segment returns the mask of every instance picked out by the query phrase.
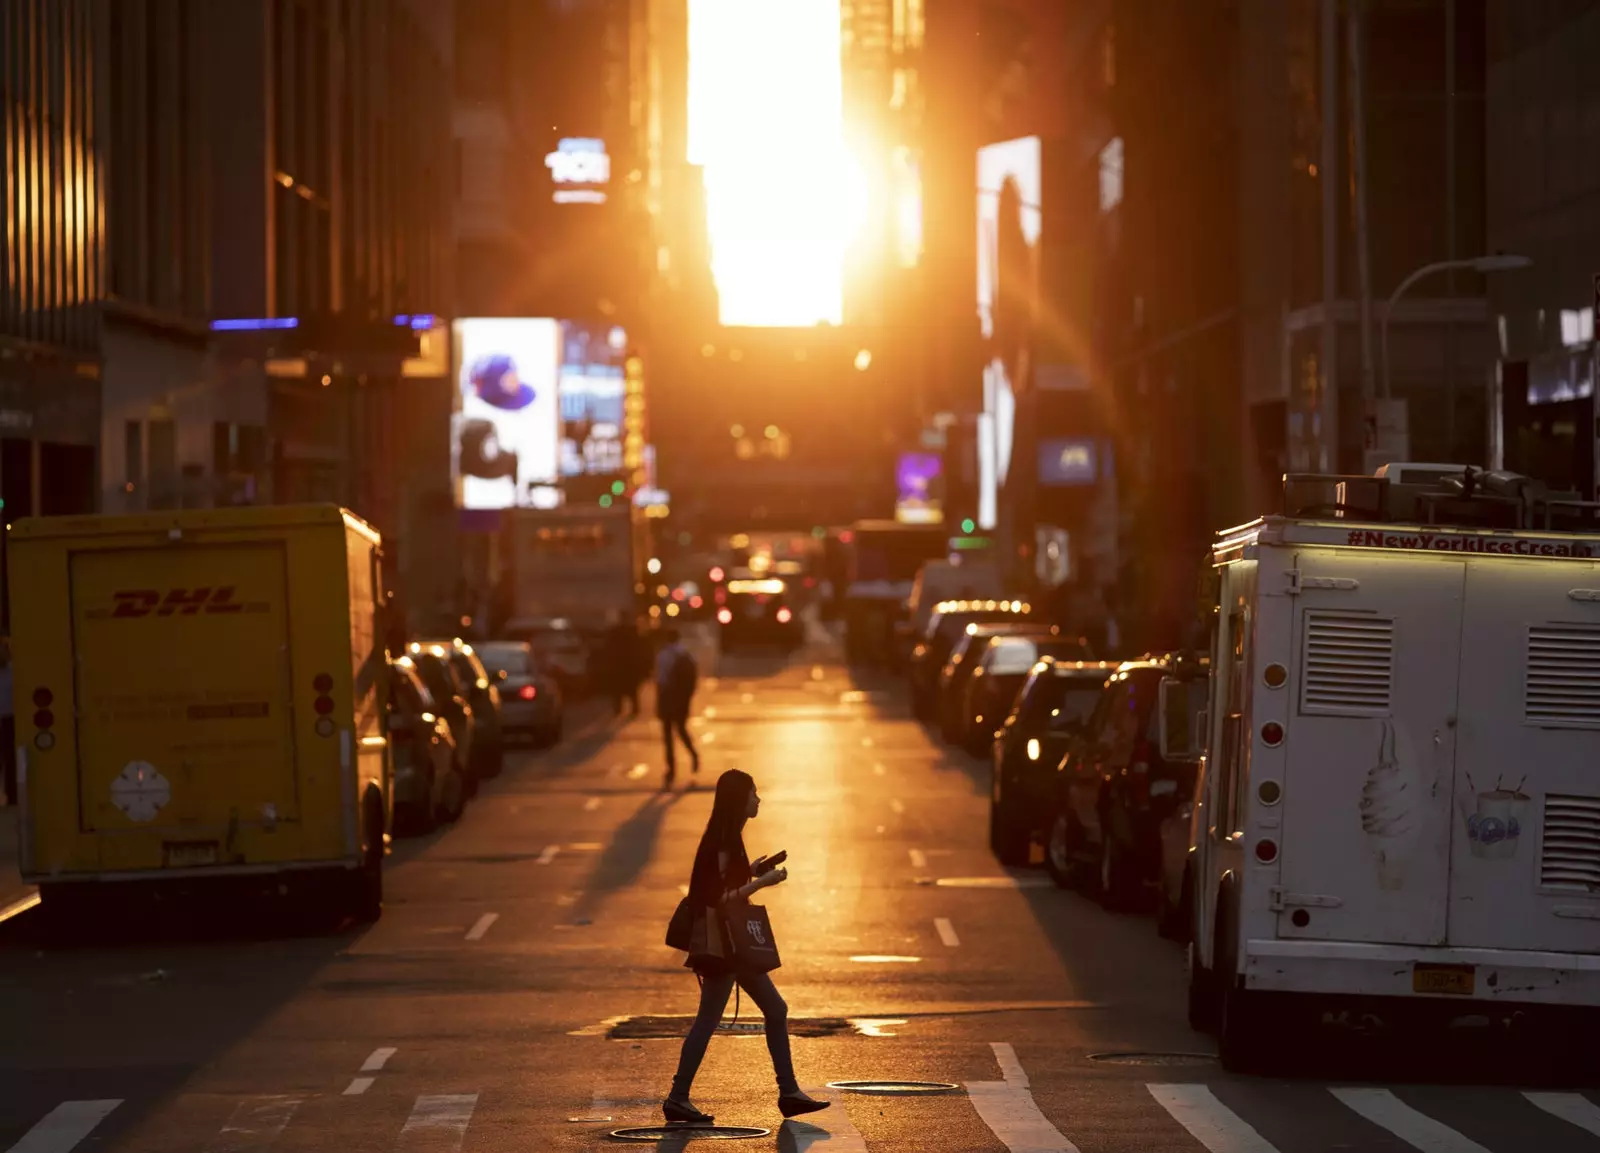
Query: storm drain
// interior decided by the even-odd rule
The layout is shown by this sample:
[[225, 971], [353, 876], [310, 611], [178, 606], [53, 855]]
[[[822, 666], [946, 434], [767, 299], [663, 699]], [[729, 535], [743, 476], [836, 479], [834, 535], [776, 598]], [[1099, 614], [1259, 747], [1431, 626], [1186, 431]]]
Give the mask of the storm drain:
[[1121, 1053], [1101, 1053], [1088, 1055], [1090, 1060], [1104, 1063], [1136, 1066], [1165, 1067], [1197, 1066], [1214, 1064], [1218, 1058], [1210, 1054], [1181, 1052], [1125, 1052]]
[[[692, 1016], [637, 1016], [613, 1022], [606, 1036], [619, 1040], [682, 1038], [686, 1036], [694, 1020]], [[790, 1018], [787, 1029], [792, 1037], [827, 1037], [850, 1031], [855, 1028], [849, 1020], [841, 1018], [822, 1018], [800, 1019]], [[717, 1033], [723, 1035], [764, 1036], [764, 1022], [758, 1018], [753, 1020], [725, 1021], [718, 1024]]]
[[951, 1083], [908, 1081], [869, 1080], [865, 1081], [841, 1081], [828, 1083], [828, 1088], [846, 1092], [870, 1095], [929, 1095], [953, 1092], [959, 1089], [958, 1085]]
[[609, 1137], [623, 1141], [658, 1141], [685, 1142], [691, 1140], [732, 1140], [758, 1138], [770, 1135], [771, 1131], [764, 1128], [713, 1125], [705, 1126], [682, 1124], [622, 1128], [611, 1132]]

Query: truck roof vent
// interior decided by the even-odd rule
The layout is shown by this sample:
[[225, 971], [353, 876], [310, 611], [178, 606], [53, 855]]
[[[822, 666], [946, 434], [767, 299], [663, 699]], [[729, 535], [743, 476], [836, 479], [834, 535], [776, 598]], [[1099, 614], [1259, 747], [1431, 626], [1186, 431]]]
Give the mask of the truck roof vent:
[[1540, 886], [1589, 893], [1600, 891], [1600, 798], [1574, 795], [1547, 794], [1545, 798], [1540, 869]]
[[1600, 629], [1577, 626], [1530, 626], [1528, 633], [1525, 675], [1524, 718], [1525, 724], [1546, 728], [1600, 729]]
[[1363, 716], [1381, 716], [1389, 713], [1394, 659], [1394, 619], [1368, 614], [1309, 610], [1305, 613], [1303, 650], [1306, 654], [1301, 682], [1300, 711], [1304, 714]]

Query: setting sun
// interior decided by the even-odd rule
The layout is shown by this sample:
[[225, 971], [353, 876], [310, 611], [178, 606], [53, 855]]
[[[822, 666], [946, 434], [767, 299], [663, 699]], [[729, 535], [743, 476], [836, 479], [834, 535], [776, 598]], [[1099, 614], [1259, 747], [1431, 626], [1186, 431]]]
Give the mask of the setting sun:
[[843, 255], [862, 219], [864, 200], [862, 171], [848, 156], [843, 137], [839, 0], [690, 0], [689, 162], [704, 168], [712, 267], [723, 324], [783, 327], [841, 322]]

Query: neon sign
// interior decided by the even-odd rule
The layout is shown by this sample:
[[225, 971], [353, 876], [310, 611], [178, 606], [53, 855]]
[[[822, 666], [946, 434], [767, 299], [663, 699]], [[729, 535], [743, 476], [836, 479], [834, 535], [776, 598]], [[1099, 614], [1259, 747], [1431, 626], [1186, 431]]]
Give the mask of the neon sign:
[[611, 162], [603, 141], [597, 138], [563, 138], [558, 143], [557, 150], [547, 154], [545, 161], [556, 187], [552, 198], [557, 203], [606, 203], [607, 193], [600, 187], [609, 183]]

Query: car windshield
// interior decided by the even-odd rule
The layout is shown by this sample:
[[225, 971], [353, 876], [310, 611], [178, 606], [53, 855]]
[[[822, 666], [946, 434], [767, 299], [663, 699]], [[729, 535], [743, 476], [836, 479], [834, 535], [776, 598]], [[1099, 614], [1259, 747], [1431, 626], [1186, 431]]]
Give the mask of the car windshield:
[[1026, 637], [1001, 637], [993, 640], [987, 659], [987, 671], [995, 676], [1027, 674], [1042, 653], [1042, 642]]
[[525, 645], [488, 645], [477, 648], [476, 652], [488, 669], [504, 672], [509, 676], [528, 675], [530, 660], [530, 651]]
[[1087, 723], [1101, 694], [1102, 683], [1101, 679], [1081, 676], [1066, 676], [1044, 671], [1032, 679], [1024, 700], [1020, 720], [1032, 728], [1061, 732]]

